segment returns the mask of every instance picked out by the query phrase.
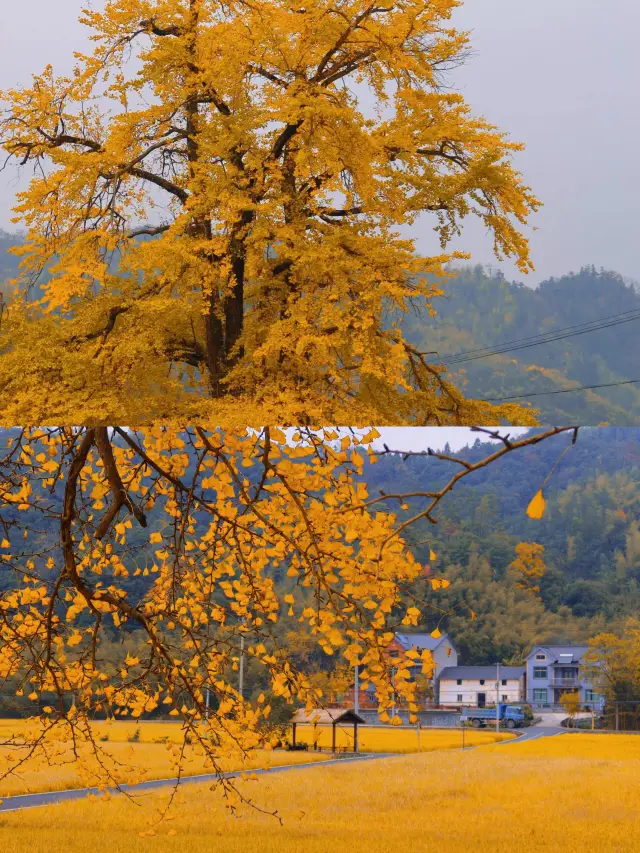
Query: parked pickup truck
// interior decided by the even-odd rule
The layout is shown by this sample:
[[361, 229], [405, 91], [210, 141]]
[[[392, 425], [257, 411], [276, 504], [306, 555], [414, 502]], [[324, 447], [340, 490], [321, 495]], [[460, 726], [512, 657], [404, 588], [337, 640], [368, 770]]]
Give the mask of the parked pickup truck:
[[[491, 724], [495, 725], [496, 719], [496, 707], [491, 708], [467, 708], [463, 710], [461, 717], [461, 723], [470, 722], [474, 727], [479, 728]], [[505, 726], [511, 729], [523, 726], [525, 720], [525, 716], [522, 710], [518, 707], [500, 703], [497, 708], [500, 724]]]

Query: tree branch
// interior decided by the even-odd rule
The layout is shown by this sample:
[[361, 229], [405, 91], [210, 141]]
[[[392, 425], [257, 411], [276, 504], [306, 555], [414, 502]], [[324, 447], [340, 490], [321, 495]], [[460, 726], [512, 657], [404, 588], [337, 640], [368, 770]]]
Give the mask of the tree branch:
[[108, 532], [114, 520], [123, 506], [132, 514], [143, 528], [147, 527], [146, 517], [140, 508], [135, 505], [129, 496], [120, 476], [116, 463], [106, 427], [95, 428], [95, 443], [102, 459], [109, 483], [113, 499], [110, 506], [96, 530], [95, 538], [101, 541]]

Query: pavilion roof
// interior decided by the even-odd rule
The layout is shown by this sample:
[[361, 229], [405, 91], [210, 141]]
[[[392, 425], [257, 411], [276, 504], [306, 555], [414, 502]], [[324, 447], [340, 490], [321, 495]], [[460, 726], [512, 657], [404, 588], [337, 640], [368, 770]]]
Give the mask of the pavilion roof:
[[308, 714], [304, 708], [298, 710], [294, 715], [291, 722], [298, 724], [316, 724], [353, 723], [364, 724], [365, 720], [355, 713], [353, 710], [345, 708], [312, 709]]

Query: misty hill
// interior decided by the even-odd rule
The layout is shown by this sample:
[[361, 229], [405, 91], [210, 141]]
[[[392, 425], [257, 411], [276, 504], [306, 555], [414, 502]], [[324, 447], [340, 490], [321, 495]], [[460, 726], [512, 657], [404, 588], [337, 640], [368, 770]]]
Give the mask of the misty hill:
[[[516, 282], [507, 282], [499, 272], [488, 273], [482, 266], [462, 268], [444, 287], [447, 295], [434, 301], [437, 317], [411, 316], [406, 322], [405, 331], [410, 341], [423, 351], [437, 351], [443, 362], [455, 355], [489, 347], [517, 342], [538, 335], [551, 333], [626, 313], [625, 322], [550, 342], [524, 348], [485, 358], [476, 358], [449, 365], [450, 377], [469, 396], [486, 399], [564, 389], [577, 385], [596, 385], [640, 378], [640, 293], [636, 284], [626, 281], [617, 273], [586, 267], [579, 272], [543, 281], [536, 290]], [[562, 423], [631, 425], [640, 423], [640, 383], [583, 392], [534, 397], [530, 402], [539, 409], [541, 423]]]
[[8, 279], [16, 275], [18, 268], [19, 259], [9, 253], [9, 249], [17, 243], [17, 238], [15, 234], [10, 234], [0, 229], [0, 285]]

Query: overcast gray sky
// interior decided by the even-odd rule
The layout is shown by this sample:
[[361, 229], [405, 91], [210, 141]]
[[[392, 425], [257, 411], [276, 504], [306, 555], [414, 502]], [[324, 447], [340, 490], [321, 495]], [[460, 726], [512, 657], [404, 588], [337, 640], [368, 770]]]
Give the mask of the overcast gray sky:
[[[637, 82], [640, 78], [640, 53], [636, 41], [640, 25], [640, 2], [632, 0], [468, 0], [453, 19], [458, 27], [471, 30], [475, 54], [465, 67], [457, 70], [453, 81], [474, 109], [529, 148], [518, 156], [516, 164], [545, 206], [532, 223], [539, 229], [530, 235], [536, 271], [525, 278], [509, 264], [493, 260], [492, 243], [482, 228], [470, 221], [454, 248], [472, 252], [473, 261], [499, 266], [506, 276], [533, 285], [552, 275], [558, 276], [587, 264], [603, 266], [640, 281], [640, 258], [638, 254], [640, 161], [637, 153], [640, 125]], [[0, 89], [30, 82], [30, 73], [40, 71], [50, 61], [58, 73], [68, 73], [73, 63], [72, 51], [86, 47], [86, 31], [76, 23], [82, 0], [31, 0], [27, 3], [3, 3], [0, 36]], [[8, 229], [15, 179], [7, 173], [0, 174], [0, 228]], [[414, 229], [419, 251], [439, 250], [426, 216]]]
[[[381, 437], [375, 442], [375, 446], [381, 448], [385, 443], [390, 450], [417, 451], [425, 451], [429, 448], [438, 451], [442, 451], [447, 443], [454, 452], [474, 443], [478, 437], [483, 441], [490, 440], [488, 436], [473, 431], [467, 427], [378, 427]], [[529, 429], [523, 428], [502, 427], [499, 432], [503, 435], [508, 434], [514, 438], [524, 435]]]

